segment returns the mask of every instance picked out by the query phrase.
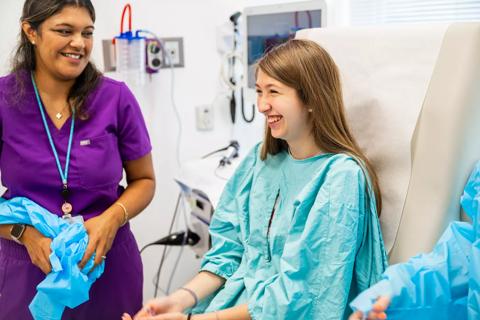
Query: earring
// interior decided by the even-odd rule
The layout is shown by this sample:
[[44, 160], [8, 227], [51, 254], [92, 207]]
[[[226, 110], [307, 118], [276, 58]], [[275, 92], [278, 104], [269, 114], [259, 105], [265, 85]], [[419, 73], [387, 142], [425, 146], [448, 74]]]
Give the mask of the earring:
[[313, 111], [313, 109], [308, 109], [308, 112], [312, 113]]
[[35, 45], [35, 41], [31, 41], [31, 44], [34, 45]]

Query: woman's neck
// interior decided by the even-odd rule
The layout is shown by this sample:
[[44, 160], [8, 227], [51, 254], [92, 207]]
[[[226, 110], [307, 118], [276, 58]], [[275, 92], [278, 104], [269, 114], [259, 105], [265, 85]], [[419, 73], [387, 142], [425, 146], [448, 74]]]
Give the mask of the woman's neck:
[[51, 75], [46, 71], [37, 68], [34, 72], [34, 77], [37, 88], [41, 92], [42, 96], [51, 100], [62, 100], [66, 101], [68, 97], [69, 93], [71, 89], [74, 84], [75, 80], [63, 80], [57, 79]]
[[294, 159], [299, 159], [297, 160], [306, 159], [315, 156], [322, 153], [322, 151], [316, 144], [312, 135], [308, 137], [297, 141], [292, 142], [288, 142], [289, 151], [291, 155]]

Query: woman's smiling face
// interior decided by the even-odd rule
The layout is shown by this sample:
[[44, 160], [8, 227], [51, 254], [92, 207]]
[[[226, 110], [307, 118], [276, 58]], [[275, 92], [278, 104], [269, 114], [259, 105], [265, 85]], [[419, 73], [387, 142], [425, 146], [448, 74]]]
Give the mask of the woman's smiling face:
[[92, 19], [87, 9], [82, 7], [70, 6], [66, 6], [56, 14], [45, 20], [39, 27], [37, 31], [33, 30], [27, 23], [24, 23], [23, 28], [29, 38], [35, 45], [36, 69], [40, 68], [55, 78], [63, 80], [72, 80], [79, 76], [83, 71], [88, 63], [92, 49], [93, 43], [93, 32], [94, 28]]
[[309, 113], [306, 106], [300, 99], [296, 90], [269, 76], [260, 69], [258, 69], [256, 84], [258, 110], [265, 115], [267, 124], [271, 130], [271, 134], [274, 138], [283, 139], [289, 144], [295, 141], [300, 141], [311, 134], [311, 126], [308, 121]]

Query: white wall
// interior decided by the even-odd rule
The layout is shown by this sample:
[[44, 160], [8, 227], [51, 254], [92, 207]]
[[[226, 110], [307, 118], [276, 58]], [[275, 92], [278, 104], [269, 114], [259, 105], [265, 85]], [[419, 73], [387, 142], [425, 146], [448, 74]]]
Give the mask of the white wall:
[[2, 40], [0, 43], [0, 75], [6, 74], [9, 68], [10, 62], [9, 60], [14, 48], [18, 34], [20, 28], [19, 21], [21, 15], [22, 5], [23, 5], [22, 1], [9, 0], [5, 0], [0, 2], [0, 18], [4, 29], [2, 36]]
[[[269, 4], [290, 1], [280, 0], [178, 0], [172, 1], [144, 0], [132, 0], [133, 16], [133, 29], [148, 29], [163, 37], [184, 37], [185, 68], [176, 69], [174, 83], [176, 104], [182, 120], [183, 134], [180, 142], [176, 141], [178, 127], [175, 118], [170, 97], [171, 79], [170, 70], [162, 70], [143, 86], [131, 86], [142, 107], [153, 144], [153, 155], [157, 180], [157, 192], [151, 205], [139, 216], [131, 222], [140, 247], [166, 235], [172, 216], [178, 190], [172, 181], [178, 170], [175, 154], [177, 143], [180, 143], [181, 160], [194, 159], [212, 150], [225, 145], [234, 135], [236, 139], [242, 135], [242, 130], [249, 130], [248, 126], [242, 125], [235, 129], [231, 127], [227, 101], [217, 97], [222, 87], [219, 83], [219, 71], [221, 60], [216, 48], [217, 27], [226, 24], [230, 15], [246, 6]], [[97, 13], [93, 58], [99, 67], [103, 67], [101, 40], [111, 38], [119, 33], [120, 17], [123, 6], [128, 1], [100, 0], [93, 0]], [[0, 5], [0, 18], [5, 30], [15, 30], [15, 32], [5, 32], [0, 47], [0, 74], [5, 74], [8, 70], [7, 57], [14, 45], [23, 1], [17, 0], [1, 0]], [[143, 252], [145, 282], [144, 289], [144, 299], [151, 298], [153, 293], [152, 279], [160, 260], [162, 247], [152, 247]], [[187, 248], [183, 254], [171, 288], [176, 288], [195, 274], [200, 263]], [[214, 102], [215, 128], [210, 132], [198, 132], [195, 128], [195, 106]], [[329, 25], [345, 25], [345, 0], [326, 0], [329, 5], [328, 21]], [[174, 248], [170, 253], [161, 280], [161, 286], [165, 287], [178, 250]], [[127, 264], [129, 257], [124, 257]]]
[[[154, 147], [153, 154], [157, 179], [157, 192], [152, 204], [137, 218], [131, 223], [140, 246], [166, 235], [173, 212], [178, 189], [173, 180], [178, 169], [175, 153], [179, 142], [181, 161], [198, 157], [229, 142], [231, 135], [231, 126], [228, 120], [228, 109], [226, 105], [215, 107], [215, 130], [210, 132], [198, 132], [195, 128], [195, 106], [212, 103], [217, 94], [220, 59], [216, 49], [216, 27], [222, 24], [234, 11], [238, 10], [238, 1], [192, 0], [162, 1], [143, 0], [131, 2], [133, 10], [133, 27], [151, 30], [161, 37], [184, 37], [185, 68], [175, 69], [175, 100], [182, 122], [183, 131], [181, 142], [176, 141], [178, 128], [172, 106], [170, 91], [172, 83], [170, 70], [163, 70], [142, 88], [137, 86], [131, 86], [142, 106]], [[97, 41], [114, 36], [119, 32], [121, 10], [124, 4], [111, 1], [98, 0], [94, 2], [98, 15], [96, 37]], [[143, 254], [145, 279], [144, 294], [145, 299], [152, 297], [153, 292], [152, 279], [159, 264], [162, 248], [154, 247], [146, 250]], [[185, 249], [171, 288], [178, 287], [194, 275], [198, 269], [200, 263], [189, 249]], [[169, 255], [161, 280], [161, 286], [165, 288], [179, 248], [174, 248]], [[101, 61], [101, 49], [94, 52], [94, 59]], [[97, 49], [101, 47], [98, 41]]]

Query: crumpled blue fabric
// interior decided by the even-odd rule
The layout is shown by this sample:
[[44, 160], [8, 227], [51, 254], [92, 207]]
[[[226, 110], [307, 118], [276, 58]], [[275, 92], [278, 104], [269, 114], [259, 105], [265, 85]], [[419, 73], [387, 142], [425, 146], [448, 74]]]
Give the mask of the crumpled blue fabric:
[[60, 320], [65, 307], [74, 308], [88, 300], [90, 288], [94, 281], [100, 277], [104, 270], [105, 263], [103, 262], [89, 273], [94, 265], [94, 256], [90, 259], [84, 268], [80, 271], [78, 264], [82, 258], [88, 243], [88, 235], [82, 222], [71, 223], [53, 214], [29, 199], [22, 197], [18, 197], [8, 200], [0, 198], [0, 224], [14, 224], [21, 223], [33, 226], [46, 237], [52, 238], [50, 260], [53, 269], [37, 287], [37, 293], [29, 306], [33, 318], [37, 320]]
[[359, 295], [350, 305], [355, 310], [359, 310], [366, 314], [370, 311], [375, 300], [380, 296], [386, 295], [391, 297], [391, 302], [387, 312], [388, 319], [480, 319], [480, 201], [480, 162], [478, 162], [468, 180], [461, 198], [461, 206], [473, 223], [454, 222], [449, 225], [435, 246], [432, 252], [413, 257], [408, 262], [391, 266], [384, 273], [381, 281]]

